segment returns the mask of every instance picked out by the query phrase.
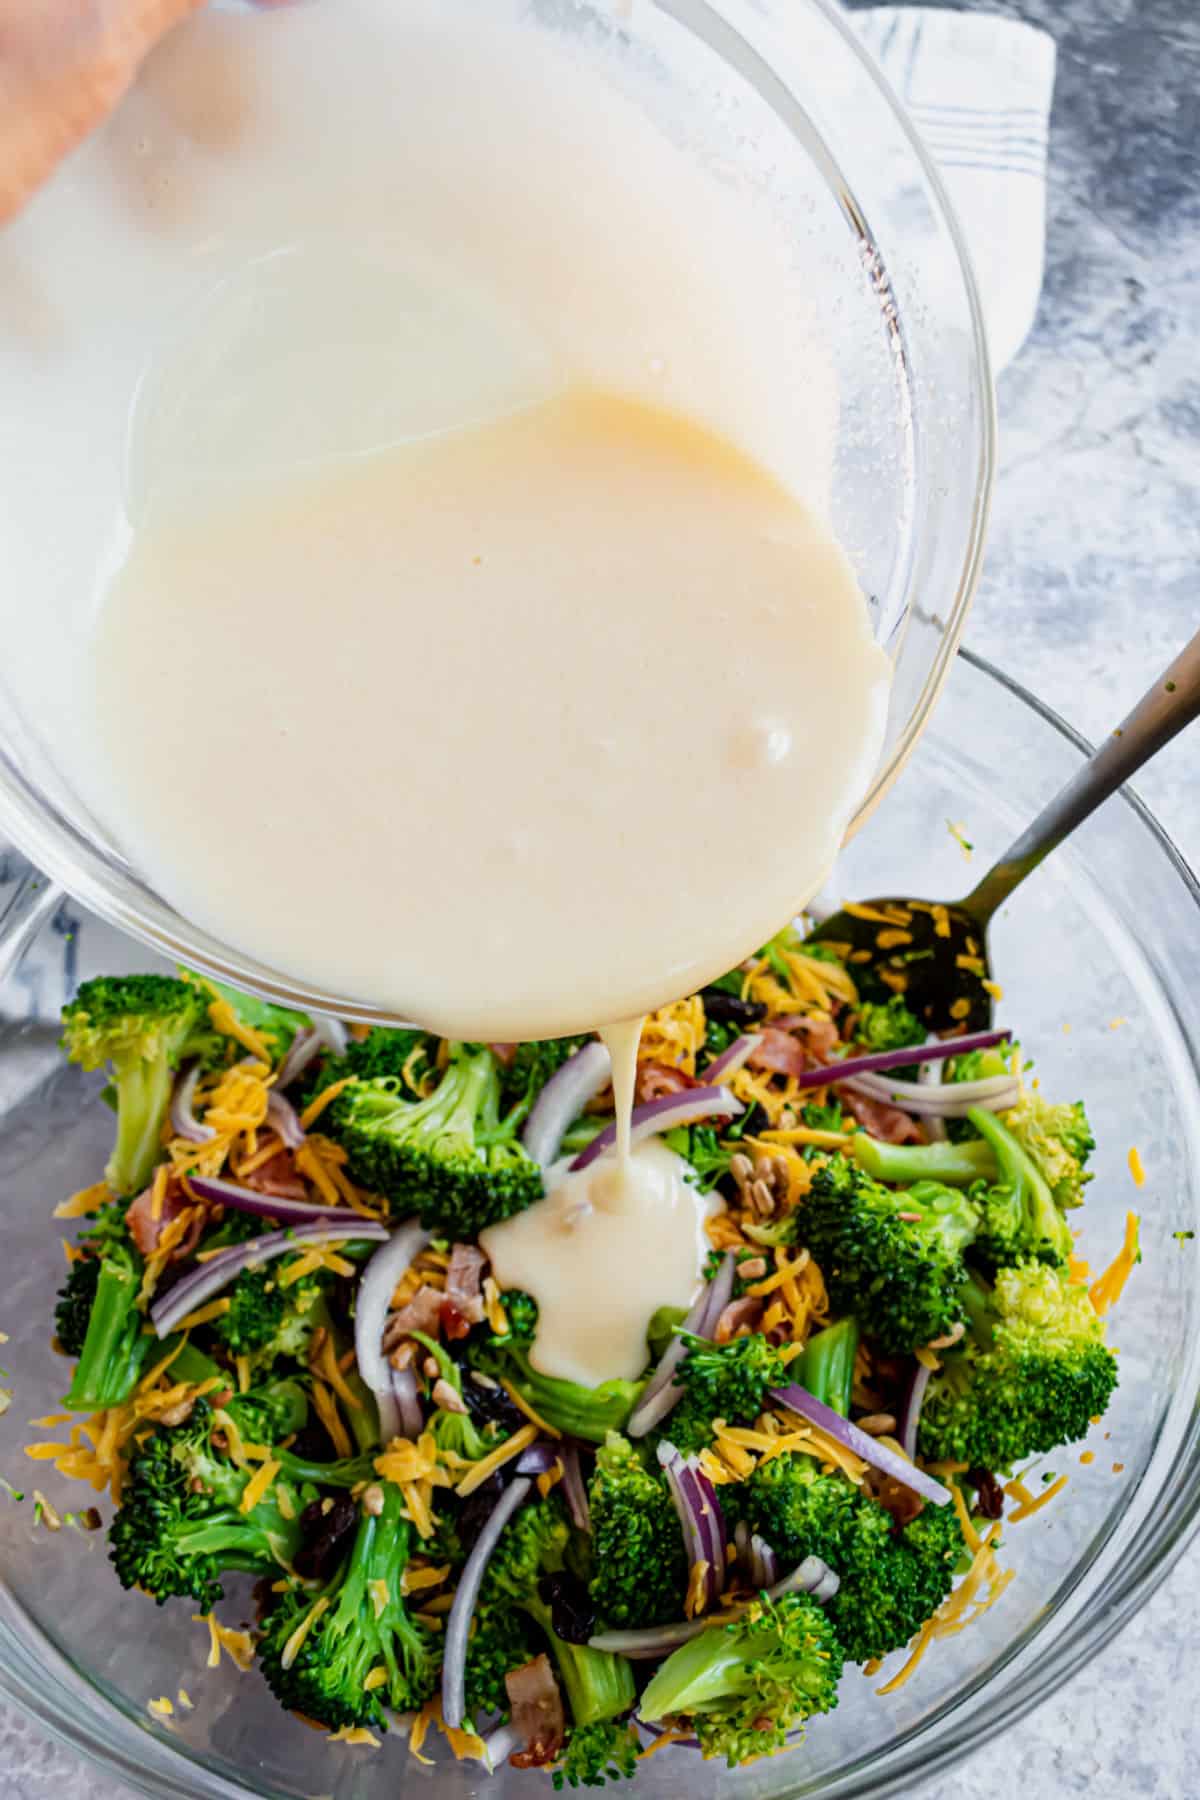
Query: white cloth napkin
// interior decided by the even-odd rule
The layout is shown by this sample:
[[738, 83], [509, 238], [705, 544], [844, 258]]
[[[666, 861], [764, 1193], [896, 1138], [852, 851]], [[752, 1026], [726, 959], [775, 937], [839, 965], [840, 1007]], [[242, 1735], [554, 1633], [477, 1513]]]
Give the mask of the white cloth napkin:
[[991, 15], [907, 6], [879, 6], [847, 15], [911, 115], [939, 168], [964, 230], [979, 286], [994, 368], [998, 371], [1014, 358], [1032, 327], [1042, 282], [1045, 232], [1047, 135], [1055, 69], [1055, 45], [1048, 33], [1024, 23]]

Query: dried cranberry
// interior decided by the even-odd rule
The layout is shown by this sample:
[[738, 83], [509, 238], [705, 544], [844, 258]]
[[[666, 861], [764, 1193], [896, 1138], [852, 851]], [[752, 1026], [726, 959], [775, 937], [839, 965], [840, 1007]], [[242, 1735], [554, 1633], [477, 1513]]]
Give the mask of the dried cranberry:
[[463, 1549], [469, 1553], [483, 1529], [505, 1487], [504, 1477], [497, 1471], [471, 1493], [463, 1504], [458, 1517], [458, 1533]]
[[583, 1584], [568, 1572], [557, 1572], [543, 1577], [539, 1583], [539, 1597], [551, 1608], [551, 1624], [556, 1634], [566, 1642], [584, 1645], [595, 1632], [595, 1615], [591, 1601]]
[[325, 1579], [332, 1572], [358, 1526], [358, 1508], [348, 1495], [340, 1494], [329, 1502], [317, 1499], [303, 1509], [299, 1522], [303, 1542], [294, 1559], [294, 1569], [303, 1578]]
[[509, 1433], [528, 1423], [504, 1389], [498, 1386], [482, 1386], [469, 1375], [463, 1384], [463, 1397], [469, 1411], [478, 1424], [494, 1422], [500, 1425]]
[[976, 1490], [976, 1507], [983, 1517], [989, 1520], [997, 1520], [1003, 1517], [1003, 1491], [995, 1475], [987, 1470], [975, 1469], [969, 1472], [966, 1479]]
[[747, 1000], [719, 989], [707, 988], [701, 991], [705, 1015], [710, 1022], [743, 1027], [749, 1027], [761, 1021], [768, 1010], [764, 1004]]

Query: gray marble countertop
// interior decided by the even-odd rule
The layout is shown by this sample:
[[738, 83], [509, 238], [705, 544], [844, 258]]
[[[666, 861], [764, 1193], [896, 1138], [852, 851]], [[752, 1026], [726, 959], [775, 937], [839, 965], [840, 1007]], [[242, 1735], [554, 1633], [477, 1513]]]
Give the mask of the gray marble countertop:
[[[1047, 272], [1035, 333], [1000, 385], [1002, 459], [986, 572], [967, 635], [971, 646], [1016, 675], [1091, 737], [1111, 727], [1196, 625], [1200, 527], [1200, 21], [1192, 0], [983, 0], [980, 9], [1021, 17], [1051, 30], [1060, 49], [1052, 129]], [[922, 1800], [938, 1800], [995, 1787], [998, 1759], [1006, 1789], [1036, 1800], [1085, 1792], [1091, 1800], [1182, 1800], [1198, 1790], [1200, 1714], [1189, 1693], [1197, 1666], [1178, 1625], [1200, 1612], [1200, 1549], [1197, 1545], [1172, 1575], [1168, 1584], [1103, 1655], [1005, 1737], [999, 1760], [993, 1749], [922, 1792]], [[127, 1800], [127, 1792], [0, 1706], [0, 1800]], [[1140, 783], [1142, 793], [1194, 866], [1200, 865], [1200, 802], [1194, 737], [1168, 748]]]

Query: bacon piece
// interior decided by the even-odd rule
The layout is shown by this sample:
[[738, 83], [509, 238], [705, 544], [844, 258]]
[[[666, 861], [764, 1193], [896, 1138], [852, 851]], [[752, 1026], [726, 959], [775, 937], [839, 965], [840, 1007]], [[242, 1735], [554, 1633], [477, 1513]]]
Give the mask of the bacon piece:
[[290, 1151], [281, 1146], [277, 1153], [242, 1178], [243, 1185], [267, 1196], [303, 1201], [309, 1198], [307, 1188], [295, 1170]]
[[499, 1062], [505, 1067], [509, 1066], [516, 1054], [519, 1045], [515, 1042], [490, 1042], [488, 1047]]
[[795, 1034], [800, 1037], [818, 1066], [831, 1060], [840, 1040], [836, 1024], [833, 1019], [822, 1014], [816, 1015], [795, 1013], [778, 1018], [773, 1022], [775, 1027]]
[[455, 1243], [452, 1248], [446, 1278], [446, 1298], [454, 1307], [461, 1319], [472, 1325], [481, 1322], [484, 1316], [482, 1289], [483, 1270], [487, 1265], [487, 1257], [473, 1244]]
[[182, 1261], [194, 1251], [205, 1227], [207, 1212], [205, 1205], [189, 1200], [179, 1178], [173, 1171], [169, 1174], [159, 1217], [154, 1218], [152, 1202], [153, 1186], [147, 1187], [129, 1206], [126, 1217], [132, 1239], [140, 1253], [146, 1258], [153, 1254], [165, 1229], [189, 1207], [195, 1207], [195, 1215], [184, 1236], [171, 1252], [168, 1260], [172, 1263]]
[[562, 1700], [548, 1657], [544, 1653], [505, 1676], [505, 1685], [511, 1708], [513, 1727], [524, 1742], [524, 1749], [513, 1754], [509, 1763], [518, 1768], [544, 1766], [555, 1759], [562, 1747], [565, 1735], [565, 1718]]
[[747, 1059], [749, 1066], [791, 1076], [802, 1074], [809, 1065], [804, 1046], [798, 1037], [776, 1026], [761, 1028], [760, 1040]]
[[762, 1299], [746, 1295], [728, 1303], [718, 1317], [714, 1335], [716, 1343], [721, 1344], [729, 1342], [738, 1330], [745, 1326], [752, 1330], [756, 1327], [762, 1312]]
[[694, 1087], [704, 1085], [702, 1081], [673, 1066], [653, 1061], [645, 1061], [638, 1066], [636, 1086], [636, 1097], [638, 1102], [643, 1104], [654, 1099], [683, 1092]]
[[418, 1330], [429, 1336], [437, 1335], [444, 1296], [441, 1291], [423, 1283], [406, 1304], [390, 1314], [385, 1324], [382, 1342], [384, 1351], [388, 1352], [413, 1331]]
[[838, 1097], [842, 1105], [871, 1136], [888, 1143], [899, 1144], [908, 1142], [923, 1143], [925, 1139], [921, 1129], [911, 1117], [896, 1107], [853, 1092], [843, 1087], [838, 1090]]

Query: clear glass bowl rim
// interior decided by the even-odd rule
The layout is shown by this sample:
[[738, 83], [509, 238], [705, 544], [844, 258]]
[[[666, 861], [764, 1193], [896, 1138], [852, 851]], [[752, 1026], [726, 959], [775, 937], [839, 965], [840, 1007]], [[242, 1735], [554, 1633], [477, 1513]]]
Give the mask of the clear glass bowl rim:
[[[885, 1800], [946, 1771], [1046, 1700], [1085, 1662], [1099, 1653], [1152, 1595], [1200, 1529], [1200, 1412], [1195, 1412], [1163, 1479], [1154, 1518], [1103, 1594], [1103, 1605], [1078, 1616], [1058, 1633], [1051, 1631], [1021, 1672], [989, 1698], [985, 1689], [997, 1681], [996, 1670], [922, 1725], [882, 1771], [873, 1771], [865, 1782], [850, 1776], [825, 1785], [822, 1800]], [[0, 1583], [0, 1692], [51, 1734], [142, 1792], [166, 1800], [245, 1800], [254, 1793], [141, 1730], [110, 1705], [25, 1618], [18, 1637], [15, 1612]], [[1044, 703], [988, 661], [963, 648], [959, 654], [971, 669], [1005, 690], [1084, 758], [1094, 747]], [[1183, 857], [1137, 794], [1126, 786], [1116, 799], [1133, 812], [1173, 871], [1200, 922], [1200, 885]], [[796, 1786], [780, 1790], [777, 1800], [799, 1800], [807, 1790], [803, 1776]], [[1200, 1044], [1187, 1040], [1191, 1067], [1200, 1080]], [[984, 1688], [984, 1705], [979, 1712], [964, 1703]], [[1010, 1648], [1008, 1662], [1028, 1646], [1020, 1639]], [[1076, 1572], [1076, 1583], [1086, 1575], [1087, 1563]], [[955, 1714], [961, 1714], [963, 1728], [955, 1729]]]
[[[49, 798], [37, 791], [7, 754], [0, 748], [0, 832], [42, 872], [100, 918], [171, 959], [304, 1011], [333, 1013], [350, 1022], [396, 1024], [398, 1015], [365, 1002], [349, 1000], [293, 981], [203, 932], [147, 891], [119, 857], [86, 836]], [[906, 767], [953, 665], [981, 570], [996, 467], [995, 395], [981, 302], [965, 238], [939, 173], [891, 86], [833, 0], [804, 0], [843, 41], [906, 140], [954, 252], [970, 323], [971, 413], [978, 422], [978, 455], [963, 562], [930, 668], [905, 726], [849, 825], [847, 839], [859, 830]], [[835, 197], [853, 232], [863, 236], [862, 214], [851, 190], [840, 186]], [[671, 13], [670, 0], [658, 0]]]

